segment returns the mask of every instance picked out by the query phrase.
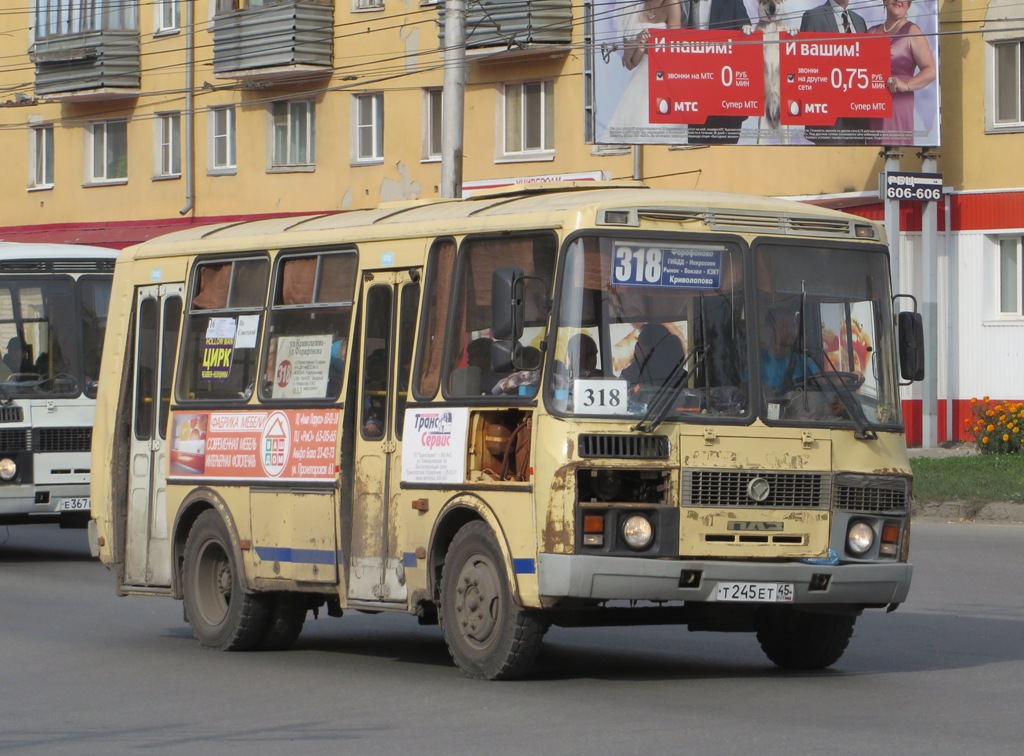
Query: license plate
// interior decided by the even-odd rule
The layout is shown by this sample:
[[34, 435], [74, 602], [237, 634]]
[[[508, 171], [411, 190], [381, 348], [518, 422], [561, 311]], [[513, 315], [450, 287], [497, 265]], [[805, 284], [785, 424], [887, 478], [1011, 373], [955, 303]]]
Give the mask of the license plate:
[[783, 583], [728, 582], [718, 584], [716, 591], [716, 601], [772, 603], [779, 602], [790, 602], [794, 600], [794, 584]]
[[58, 499], [58, 509], [61, 511], [90, 511], [91, 507], [91, 501], [89, 497], [76, 497], [74, 498], [64, 498]]

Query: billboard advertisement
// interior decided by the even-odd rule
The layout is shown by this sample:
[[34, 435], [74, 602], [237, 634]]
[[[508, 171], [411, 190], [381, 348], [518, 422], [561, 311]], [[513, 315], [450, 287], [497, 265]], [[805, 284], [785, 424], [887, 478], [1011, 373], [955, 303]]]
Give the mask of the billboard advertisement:
[[605, 144], [707, 144], [939, 146], [939, 117], [937, 0], [849, 0], [845, 6], [820, 0], [624, 0], [598, 0], [593, 6], [593, 104], [595, 142]]

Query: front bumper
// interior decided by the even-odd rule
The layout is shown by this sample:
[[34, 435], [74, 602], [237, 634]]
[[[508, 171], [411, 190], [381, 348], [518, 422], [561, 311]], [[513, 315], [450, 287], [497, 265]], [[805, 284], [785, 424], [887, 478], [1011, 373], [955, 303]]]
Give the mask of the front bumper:
[[[628, 600], [706, 602], [715, 600], [717, 584], [727, 582], [792, 583], [795, 591], [794, 605], [882, 605], [902, 603], [908, 595], [913, 567], [908, 563], [873, 564], [812, 565], [796, 562], [756, 562], [647, 559], [580, 555], [541, 554], [538, 567], [539, 589], [541, 597], [559, 599]], [[694, 585], [682, 586], [683, 572], [700, 572], [700, 580]], [[811, 589], [812, 579], [815, 585], [828, 584], [824, 589]]]

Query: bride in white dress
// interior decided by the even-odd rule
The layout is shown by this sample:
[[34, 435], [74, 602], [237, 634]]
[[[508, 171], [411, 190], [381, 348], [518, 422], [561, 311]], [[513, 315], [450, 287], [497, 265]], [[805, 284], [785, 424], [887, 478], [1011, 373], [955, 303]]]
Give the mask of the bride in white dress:
[[614, 113], [607, 125], [608, 132], [626, 127], [649, 127], [648, 65], [647, 46], [651, 31], [657, 29], [682, 29], [684, 21], [682, 7], [678, 0], [639, 0], [623, 19], [623, 46], [622, 65], [632, 72], [619, 100]]

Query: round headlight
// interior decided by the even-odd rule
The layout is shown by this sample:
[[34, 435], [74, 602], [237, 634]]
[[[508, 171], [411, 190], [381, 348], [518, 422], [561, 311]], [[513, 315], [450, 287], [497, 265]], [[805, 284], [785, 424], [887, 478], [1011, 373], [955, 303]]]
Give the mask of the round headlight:
[[654, 535], [653, 525], [647, 517], [640, 515], [632, 515], [623, 520], [622, 531], [622, 535], [623, 539], [629, 547], [635, 550], [642, 550], [647, 548], [652, 543]]
[[875, 537], [874, 531], [869, 524], [863, 521], [858, 521], [851, 524], [848, 531], [847, 538], [847, 546], [849, 551], [853, 554], [859, 556], [864, 554], [870, 550], [873, 545]]
[[17, 464], [11, 459], [5, 458], [0, 460], [0, 479], [7, 481], [13, 480], [17, 473]]

